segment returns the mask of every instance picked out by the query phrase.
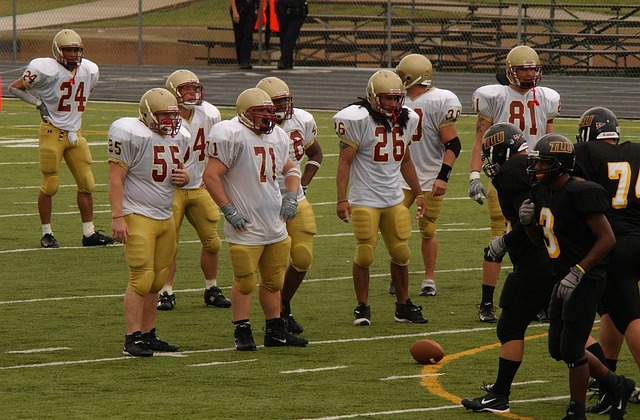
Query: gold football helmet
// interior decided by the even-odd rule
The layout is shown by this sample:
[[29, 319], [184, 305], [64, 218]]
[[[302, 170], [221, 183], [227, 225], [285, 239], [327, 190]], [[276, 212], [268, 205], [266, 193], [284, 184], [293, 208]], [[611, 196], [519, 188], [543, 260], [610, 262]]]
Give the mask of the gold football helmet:
[[276, 125], [276, 109], [268, 93], [261, 89], [257, 88], [249, 88], [242, 92], [238, 97], [236, 101], [236, 109], [239, 121], [244, 125], [252, 130], [266, 134], [271, 133]]
[[[406, 92], [403, 82], [395, 72], [388, 70], [380, 70], [373, 74], [368, 81], [366, 91], [368, 101], [374, 110], [388, 117], [393, 118], [397, 117], [401, 111], [403, 106]], [[383, 107], [380, 102], [380, 96], [387, 95], [396, 96], [398, 100], [394, 106], [389, 106]]]
[[406, 89], [418, 84], [422, 85], [428, 88], [431, 87], [431, 83], [433, 74], [433, 69], [432, 64], [428, 58], [420, 54], [409, 54], [402, 59], [396, 68], [396, 72], [402, 80], [405, 88]]
[[178, 133], [181, 123], [177, 101], [174, 95], [166, 89], [160, 88], [154, 88], [147, 91], [140, 100], [139, 105], [139, 119], [151, 130], [161, 135], [171, 135], [172, 138]]
[[[513, 48], [508, 54], [506, 60], [506, 74], [510, 83], [515, 84], [522, 88], [527, 89], [533, 88], [539, 85], [542, 73], [542, 65], [536, 51], [530, 47], [522, 45]], [[533, 76], [526, 75], [528, 76], [521, 77], [517, 75], [517, 69], [534, 69]]]
[[291, 118], [293, 114], [293, 97], [287, 84], [282, 80], [276, 77], [265, 77], [255, 87], [265, 91], [270, 97], [276, 108], [276, 113], [278, 121], [282, 121]]
[[[75, 67], [81, 63], [83, 52], [83, 46], [81, 38], [76, 31], [68, 29], [63, 29], [54, 36], [52, 43], [52, 53], [54, 58], [61, 64], [66, 67], [71, 68]], [[75, 61], [70, 61], [66, 60], [62, 50], [67, 48], [71, 48], [76, 49], [77, 57]]]
[[200, 106], [204, 99], [204, 88], [195, 74], [188, 70], [181, 69], [174, 72], [168, 77], [164, 87], [176, 97], [178, 105], [190, 110], [195, 106]]

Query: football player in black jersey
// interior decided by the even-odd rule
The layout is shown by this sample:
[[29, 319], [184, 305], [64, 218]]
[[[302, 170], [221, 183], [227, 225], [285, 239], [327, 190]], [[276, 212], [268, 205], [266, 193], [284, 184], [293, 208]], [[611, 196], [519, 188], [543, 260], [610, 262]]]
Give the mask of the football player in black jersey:
[[473, 399], [463, 399], [461, 403], [465, 408], [478, 412], [504, 413], [509, 411], [509, 396], [512, 383], [523, 359], [525, 343], [524, 338], [527, 327], [535, 318], [541, 309], [548, 307], [550, 296], [556, 281], [549, 268], [549, 257], [545, 248], [533, 245], [519, 221], [518, 211], [522, 203], [531, 196], [531, 182], [526, 170], [528, 165], [527, 152], [527, 143], [524, 135], [518, 127], [509, 123], [500, 123], [492, 126], [484, 134], [482, 144], [483, 169], [497, 190], [501, 209], [507, 222], [507, 230], [503, 235], [493, 240], [485, 250], [485, 260], [492, 262], [500, 262], [507, 249], [514, 268], [507, 277], [502, 290], [499, 304], [502, 309], [497, 326], [497, 334], [501, 343], [498, 374], [494, 384], [485, 396]]
[[[597, 183], [604, 187], [612, 204], [606, 214], [616, 238], [616, 245], [610, 254], [610, 261], [607, 272], [607, 283], [599, 311], [601, 315], [600, 338], [605, 355], [611, 369], [615, 370], [616, 364], [624, 337], [637, 364], [640, 368], [640, 295], [638, 289], [638, 280], [640, 276], [640, 199], [636, 194], [636, 186], [640, 169], [640, 144], [631, 142], [619, 144], [620, 132], [616, 115], [607, 108], [595, 107], [586, 111], [580, 118], [575, 148], [576, 156], [575, 175]], [[609, 394], [601, 390], [599, 402], [587, 408], [587, 412], [603, 413], [608, 410], [612, 402]]]
[[603, 295], [606, 283], [607, 256], [617, 240], [605, 215], [609, 207], [609, 200], [603, 188], [599, 184], [570, 176], [575, 160], [575, 150], [572, 143], [564, 136], [557, 134], [548, 134], [540, 139], [529, 155], [529, 166], [527, 170], [536, 186], [532, 200], [525, 200], [519, 210], [519, 219], [534, 243], [544, 244], [551, 259], [551, 267], [558, 280], [551, 295], [549, 310], [549, 352], [554, 359], [564, 361], [569, 368], [570, 401], [565, 419], [586, 419], [585, 410], [586, 393], [590, 374], [597, 379], [602, 387], [612, 394], [613, 404], [610, 417], [614, 419], [623, 418], [628, 399], [635, 387], [635, 382], [612, 372], [593, 355], [584, 349], [595, 319], [597, 306]]

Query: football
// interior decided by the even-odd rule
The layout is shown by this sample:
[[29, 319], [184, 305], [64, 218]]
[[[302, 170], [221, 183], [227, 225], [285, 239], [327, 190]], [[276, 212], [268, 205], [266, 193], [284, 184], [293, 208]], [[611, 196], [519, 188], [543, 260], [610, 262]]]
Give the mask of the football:
[[426, 339], [416, 341], [412, 344], [409, 351], [411, 355], [415, 360], [417, 362], [423, 364], [436, 364], [444, 357], [445, 353], [441, 345], [432, 340]]

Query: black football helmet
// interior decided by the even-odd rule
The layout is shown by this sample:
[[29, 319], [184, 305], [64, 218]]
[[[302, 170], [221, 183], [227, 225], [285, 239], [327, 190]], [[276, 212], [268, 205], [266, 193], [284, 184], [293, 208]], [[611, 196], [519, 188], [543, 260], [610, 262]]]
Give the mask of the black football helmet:
[[603, 107], [594, 107], [583, 113], [579, 121], [578, 132], [575, 139], [579, 142], [583, 142], [599, 140], [612, 139], [617, 143], [620, 137], [620, 130], [616, 115], [608, 109]]
[[528, 154], [528, 165], [527, 172], [531, 177], [532, 183], [541, 182], [547, 184], [564, 174], [573, 171], [575, 160], [575, 151], [572, 142], [562, 135], [553, 133], [545, 135], [539, 139], [533, 151]]
[[489, 178], [493, 178], [496, 174], [500, 165], [507, 161], [510, 157], [519, 152], [527, 149], [527, 145], [525, 137], [521, 130], [515, 124], [505, 123], [499, 123], [491, 126], [485, 133], [482, 139], [482, 159], [484, 163], [483, 168], [484, 172]]

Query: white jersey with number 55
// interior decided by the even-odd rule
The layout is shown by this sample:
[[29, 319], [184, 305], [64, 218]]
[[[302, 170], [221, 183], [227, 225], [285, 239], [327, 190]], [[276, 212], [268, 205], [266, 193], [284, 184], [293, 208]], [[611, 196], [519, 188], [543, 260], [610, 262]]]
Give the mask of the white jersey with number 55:
[[519, 127], [526, 136], [529, 150], [533, 149], [539, 138], [546, 134], [546, 123], [559, 115], [561, 106], [560, 97], [555, 90], [545, 87], [537, 87], [522, 94], [508, 86], [496, 84], [483, 86], [477, 89], [472, 96], [472, 105], [475, 112], [481, 117], [491, 121], [493, 123], [512, 123]]

